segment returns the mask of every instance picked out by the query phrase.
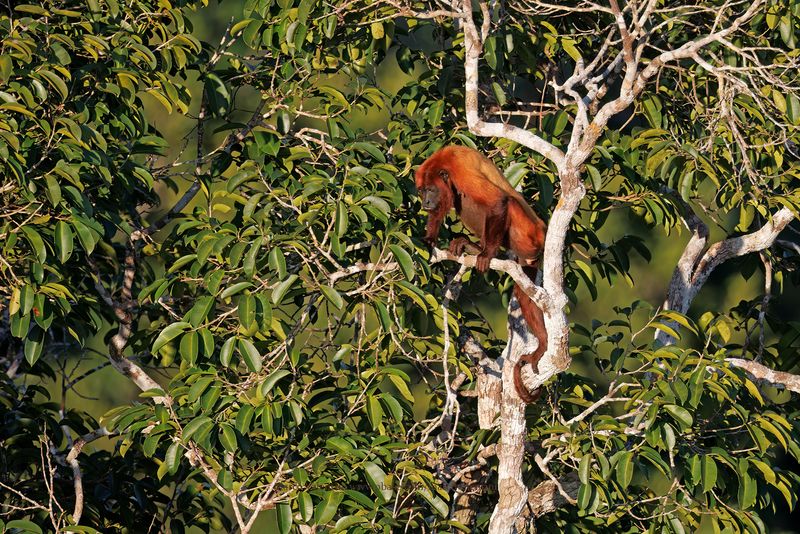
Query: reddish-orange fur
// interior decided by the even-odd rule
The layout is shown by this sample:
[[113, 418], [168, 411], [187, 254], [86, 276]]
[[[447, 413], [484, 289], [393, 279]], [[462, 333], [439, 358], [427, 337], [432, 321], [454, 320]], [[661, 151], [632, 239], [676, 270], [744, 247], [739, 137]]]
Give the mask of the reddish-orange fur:
[[[415, 178], [417, 188], [421, 195], [431, 192], [436, 204], [430, 207], [424, 240], [430, 244], [435, 244], [440, 226], [450, 209], [455, 208], [464, 225], [481, 240], [476, 267], [484, 273], [501, 246], [511, 249], [518, 257], [526, 272], [532, 279], [535, 275], [539, 256], [543, 248], [546, 226], [524, 199], [511, 185], [492, 162], [476, 150], [460, 146], [447, 146], [434, 153], [418, 168]], [[521, 367], [528, 363], [537, 371], [539, 360], [547, 348], [547, 338], [541, 309], [516, 285], [513, 291], [520, 304], [522, 314], [539, 343], [535, 352], [521, 356], [514, 370], [514, 381], [517, 392], [522, 400], [529, 403], [535, 401], [540, 394], [540, 390], [530, 393], [522, 382]], [[470, 242], [464, 238], [455, 238], [450, 244], [451, 253], [461, 254]]]

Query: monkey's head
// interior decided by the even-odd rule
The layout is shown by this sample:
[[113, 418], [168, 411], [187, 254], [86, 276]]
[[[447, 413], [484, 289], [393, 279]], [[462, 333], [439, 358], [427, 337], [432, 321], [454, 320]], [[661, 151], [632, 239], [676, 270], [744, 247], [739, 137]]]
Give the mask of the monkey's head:
[[421, 198], [422, 208], [428, 211], [437, 211], [441, 209], [449, 210], [452, 206], [453, 200], [453, 196], [450, 181], [450, 176], [448, 170], [437, 164], [436, 158], [435, 154], [423, 163], [418, 169], [415, 176], [415, 180], [417, 191]]
[[418, 191], [422, 202], [422, 208], [428, 211], [433, 211], [438, 207], [441, 201], [441, 196], [440, 189], [435, 186], [427, 186]]

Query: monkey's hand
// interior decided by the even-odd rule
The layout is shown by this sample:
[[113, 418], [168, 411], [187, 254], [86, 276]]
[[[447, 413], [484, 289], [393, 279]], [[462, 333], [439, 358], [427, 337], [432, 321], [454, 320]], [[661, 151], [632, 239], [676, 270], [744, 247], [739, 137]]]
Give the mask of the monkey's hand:
[[484, 273], [488, 271], [490, 262], [493, 256], [485, 253], [480, 253], [476, 259], [476, 263], [475, 267], [479, 272]]
[[452, 239], [449, 245], [449, 252], [455, 256], [459, 256], [464, 253], [467, 248], [474, 248], [473, 244], [465, 236], [459, 236]]

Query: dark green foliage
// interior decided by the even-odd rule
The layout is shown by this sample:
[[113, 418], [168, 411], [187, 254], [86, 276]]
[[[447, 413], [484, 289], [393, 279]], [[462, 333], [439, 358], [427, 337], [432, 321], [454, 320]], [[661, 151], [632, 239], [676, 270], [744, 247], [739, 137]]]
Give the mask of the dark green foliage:
[[[142, 517], [170, 532], [230, 530], [263, 498], [264, 531], [289, 532], [303, 524], [324, 531], [372, 532], [469, 530], [451, 520], [452, 477], [498, 440], [498, 431], [479, 428], [473, 399], [462, 397], [453, 448], [431, 445], [447, 400], [442, 362], [470, 388], [475, 380], [474, 362], [457, 349], [458, 334], [470, 330], [493, 358], [499, 355], [505, 328], [491, 329], [484, 297], [509, 296], [510, 281], [495, 274], [465, 276], [461, 299], [442, 314], [442, 288], [453, 265], [430, 265], [412, 179], [413, 168], [444, 143], [461, 143], [485, 150], [546, 220], [560, 197], [554, 165], [509, 140], [477, 139], [465, 127], [463, 37], [451, 20], [400, 17], [385, 4], [247, 0], [214, 42], [202, 42], [192, 22], [212, 8], [195, 2], [44, 2], [0, 10], [0, 468], [0, 529], [57, 530], [74, 523], [74, 473], [66, 458], [78, 438], [104, 426], [112, 439], [86, 445], [77, 459], [83, 475], [84, 507], [77, 531], [143, 531]], [[775, 368], [792, 372], [798, 363], [798, 328], [757, 299], [724, 311], [707, 301], [689, 316], [656, 310], [640, 300], [594, 320], [573, 323], [572, 352], [591, 364], [575, 367], [548, 387], [547, 404], [529, 408], [529, 438], [539, 450], [557, 450], [551, 473], [579, 478], [576, 502], [538, 520], [541, 531], [606, 532], [762, 531], [762, 515], [794, 508], [800, 483], [785, 461], [800, 459], [796, 406], [786, 393], [762, 386], [726, 362], [727, 356], [758, 358]], [[637, 267], [662, 253], [643, 237], [646, 226], [679, 236], [687, 206], [703, 206], [725, 233], [755, 231], [781, 205], [796, 211], [798, 164], [779, 137], [797, 140], [800, 103], [776, 85], [752, 88], [770, 101], [769, 117], [743, 92], [726, 102], [761, 151], [737, 152], [729, 125], [711, 124], [707, 115], [723, 98], [715, 77], [694, 66], [667, 72], [604, 132], [583, 170], [587, 194], [568, 233], [565, 281], [571, 312], [622, 279], [635, 289]], [[555, 105], [546, 83], [570, 76], [575, 60], [598, 52], [608, 14], [588, 12], [551, 20], [528, 16], [509, 3], [508, 12], [497, 12], [482, 56], [482, 114], [523, 126], [562, 149], [569, 141], [576, 109]], [[799, 4], [774, 2], [746, 31], [750, 46], [772, 45], [770, 62], [794, 59]], [[119, 401], [100, 419], [92, 394], [75, 388], [87, 375], [117, 371], [146, 390], [134, 401]], [[484, 530], [497, 497], [494, 457], [488, 459], [475, 529]], [[766, 254], [780, 283], [797, 282], [796, 255], [778, 245]], [[527, 456], [524, 479], [531, 488], [548, 479]], [[655, 347], [654, 331], [677, 335], [685, 336], [676, 347]], [[631, 230], [617, 233], [611, 213], [631, 213]], [[610, 382], [620, 397], [574, 419], [608, 392]], [[746, 279], [764, 266], [749, 257], [739, 266]], [[143, 388], [125, 362], [157, 380]], [[662, 39], [680, 45], [688, 36], [669, 27]], [[749, 164], [769, 180], [756, 180], [741, 170]], [[687, 15], [682, 29], [711, 23]], [[538, 112], [516, 107], [521, 100], [539, 102]], [[463, 230], [455, 219], [441, 237]], [[123, 337], [120, 355], [107, 346]]]

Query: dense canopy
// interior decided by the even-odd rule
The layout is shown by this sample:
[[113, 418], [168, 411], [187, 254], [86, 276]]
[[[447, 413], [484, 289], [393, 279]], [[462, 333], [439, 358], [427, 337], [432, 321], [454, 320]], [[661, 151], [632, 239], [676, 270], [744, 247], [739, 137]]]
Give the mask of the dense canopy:
[[[798, 501], [800, 455], [797, 288], [800, 151], [800, 3], [790, 0], [671, 2], [486, 2], [248, 0], [241, 2], [54, 0], [35, 4], [0, 2], [0, 527], [15, 532], [329, 532], [759, 532], [780, 526]], [[425, 218], [414, 187], [413, 170], [446, 143], [470, 146], [488, 155], [549, 225], [539, 280], [532, 282], [503, 254], [485, 276], [472, 269], [476, 258], [446, 254], [448, 239], [466, 230], [451, 216], [437, 249], [423, 244]], [[549, 350], [525, 384], [544, 387], [543, 399], [526, 407], [512, 387], [512, 365], [535, 344], [509, 291], [516, 279], [544, 312]]]

